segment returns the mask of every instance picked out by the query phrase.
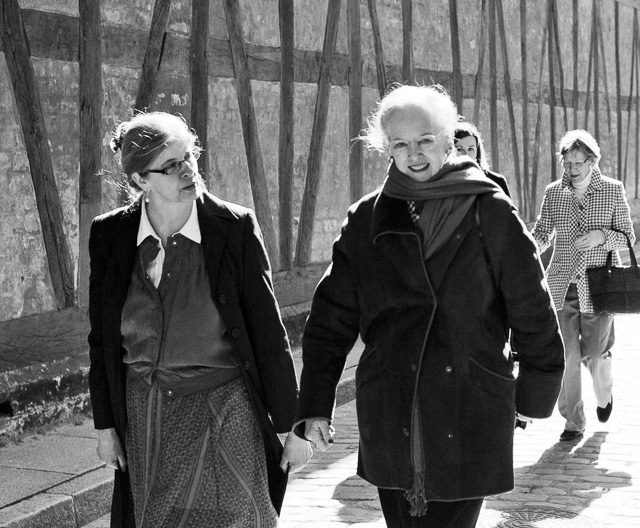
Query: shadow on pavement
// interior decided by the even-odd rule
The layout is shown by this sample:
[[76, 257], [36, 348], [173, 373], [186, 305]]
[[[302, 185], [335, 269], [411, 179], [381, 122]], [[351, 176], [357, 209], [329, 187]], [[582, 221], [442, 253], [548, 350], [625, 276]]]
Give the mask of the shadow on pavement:
[[[577, 439], [571, 442], [558, 442], [544, 452], [536, 463], [516, 469], [516, 489], [513, 493], [491, 498], [486, 501], [486, 509], [480, 519], [479, 528], [496, 528], [540, 526], [541, 521], [546, 526], [553, 526], [590, 528], [601, 526], [600, 522], [583, 513], [593, 502], [614, 489], [632, 485], [632, 476], [624, 472], [610, 472], [605, 468], [598, 465], [602, 445], [606, 442], [607, 432], [595, 432], [587, 440]], [[505, 500], [510, 501], [509, 506], [505, 506]], [[517, 496], [518, 500], [512, 500]]]

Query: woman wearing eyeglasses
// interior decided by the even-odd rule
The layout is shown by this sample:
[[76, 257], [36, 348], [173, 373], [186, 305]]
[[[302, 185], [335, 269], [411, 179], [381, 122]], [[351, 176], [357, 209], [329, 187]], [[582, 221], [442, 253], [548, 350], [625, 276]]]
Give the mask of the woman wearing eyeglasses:
[[[599, 168], [601, 153], [597, 142], [586, 130], [573, 130], [566, 133], [559, 143], [559, 158], [564, 170], [561, 179], [547, 186], [540, 213], [533, 230], [533, 235], [541, 252], [554, 243], [553, 255], [546, 272], [548, 284], [553, 297], [565, 346], [566, 368], [558, 403], [559, 411], [566, 421], [564, 430], [560, 436], [560, 441], [570, 441], [583, 436], [587, 420], [582, 399], [581, 380], [581, 364], [586, 364], [592, 377], [597, 403], [596, 413], [600, 422], [607, 422], [612, 412], [612, 347], [614, 343], [614, 322], [612, 314], [594, 314], [585, 269], [604, 265], [609, 251], [627, 248], [626, 235], [634, 244], [635, 236], [622, 182], [603, 176]], [[619, 263], [617, 252], [614, 260]]]
[[[335, 389], [347, 356], [359, 335], [365, 345], [356, 373], [356, 395], [359, 435], [358, 475], [377, 487], [387, 527], [395, 528], [472, 528], [476, 525], [485, 496], [513, 490], [513, 441], [516, 412], [531, 418], [545, 418], [553, 412], [563, 372], [563, 350], [555, 314], [532, 238], [507, 197], [469, 157], [454, 155], [454, 135], [458, 109], [440, 87], [399, 86], [379, 101], [363, 140], [373, 149], [389, 154], [390, 162], [383, 186], [352, 205], [333, 247], [332, 263], [316, 288], [303, 339], [303, 366], [295, 429], [323, 450], [330, 446]], [[513, 360], [507, 348], [507, 328], [511, 327], [522, 365], [517, 381], [513, 374]]]
[[290, 433], [283, 451], [277, 435], [291, 430], [297, 395], [297, 385], [291, 352], [272, 287], [270, 267], [253, 211], [221, 200], [207, 192], [196, 167], [199, 151], [196, 137], [181, 118], [160, 112], [138, 115], [117, 127], [112, 142], [134, 196], [131, 204], [97, 217], [92, 224], [89, 245], [91, 261], [90, 292], [90, 389], [95, 427], [98, 431], [98, 456], [116, 471], [111, 526], [136, 528], [167, 526], [276, 526], [288, 471], [298, 471], [312, 454], [308, 444]]

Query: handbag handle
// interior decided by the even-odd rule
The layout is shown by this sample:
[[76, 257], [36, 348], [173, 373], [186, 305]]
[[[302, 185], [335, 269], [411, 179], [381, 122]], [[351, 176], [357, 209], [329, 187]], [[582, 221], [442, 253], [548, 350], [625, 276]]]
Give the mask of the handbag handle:
[[[640, 270], [638, 267], [637, 261], [634, 250], [631, 244], [629, 236], [625, 233], [621, 231], [613, 230], [624, 235], [627, 242], [628, 249], [631, 262], [631, 266], [634, 270], [635, 275], [640, 278]], [[608, 273], [611, 273], [612, 265], [612, 257], [613, 251], [609, 251], [607, 256], [606, 267]]]

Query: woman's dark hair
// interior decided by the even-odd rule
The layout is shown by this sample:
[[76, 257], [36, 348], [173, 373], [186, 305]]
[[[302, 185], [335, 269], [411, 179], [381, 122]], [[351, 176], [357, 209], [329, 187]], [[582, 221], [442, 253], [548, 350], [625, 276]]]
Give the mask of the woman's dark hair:
[[454, 141], [468, 137], [473, 137], [476, 141], [476, 160], [482, 169], [486, 171], [489, 170], [489, 165], [486, 153], [481, 136], [477, 128], [471, 122], [465, 121], [459, 121], [454, 132]]

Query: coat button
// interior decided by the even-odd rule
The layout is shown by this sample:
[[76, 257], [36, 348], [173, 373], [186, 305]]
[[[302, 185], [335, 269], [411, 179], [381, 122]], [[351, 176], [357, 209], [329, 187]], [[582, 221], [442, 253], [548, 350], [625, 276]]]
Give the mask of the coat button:
[[225, 294], [221, 294], [219, 297], [219, 300], [221, 304], [225, 304], [227, 300], [227, 299]]
[[173, 392], [172, 390], [168, 390], [167, 393], [168, 396], [171, 397], [173, 396]]
[[452, 368], [451, 366], [447, 366], [445, 369], [447, 373], [451, 373], [452, 372]]
[[243, 365], [245, 369], [245, 370], [249, 370], [251, 366], [251, 362], [250, 361], [246, 361], [246, 363], [245, 361]]
[[175, 240], [172, 241], [172, 246], [176, 246], [177, 245], [177, 241]]
[[416, 372], [417, 370], [417, 365], [414, 363], [413, 362], [410, 366], [410, 370], [413, 372]]
[[448, 439], [452, 439], [453, 438], [453, 434], [452, 433], [448, 433], [447, 436]]
[[403, 432], [404, 436], [408, 436], [407, 437], [410, 435], [410, 431], [407, 427], [403, 428]]
[[171, 278], [172, 276], [172, 272], [167, 272], [165, 276], [168, 278]]
[[240, 334], [240, 330], [238, 328], [234, 328], [231, 333], [232, 337], [237, 338]]

